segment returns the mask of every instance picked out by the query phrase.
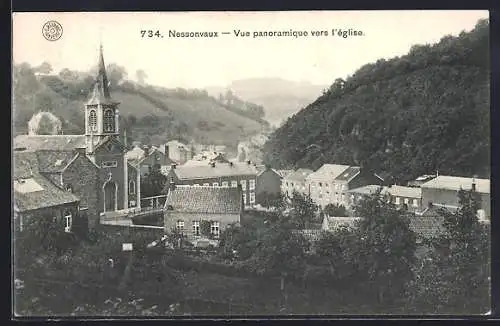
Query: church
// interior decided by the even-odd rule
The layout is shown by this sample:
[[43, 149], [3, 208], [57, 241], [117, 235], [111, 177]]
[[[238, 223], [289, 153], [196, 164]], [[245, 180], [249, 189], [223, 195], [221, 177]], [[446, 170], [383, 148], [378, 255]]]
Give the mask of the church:
[[125, 155], [126, 149], [121, 139], [119, 121], [119, 103], [112, 99], [104, 61], [102, 45], [99, 50], [98, 71], [93, 90], [88, 101], [84, 106], [85, 124], [85, 133], [81, 135], [38, 135], [34, 134], [20, 135], [14, 138], [14, 167], [16, 163], [16, 152], [30, 152], [37, 157], [36, 168], [40, 174], [62, 190], [72, 192], [80, 201], [80, 209], [86, 209], [89, 220], [89, 228], [98, 224], [100, 213], [140, 207], [140, 174], [137, 167], [128, 162]]

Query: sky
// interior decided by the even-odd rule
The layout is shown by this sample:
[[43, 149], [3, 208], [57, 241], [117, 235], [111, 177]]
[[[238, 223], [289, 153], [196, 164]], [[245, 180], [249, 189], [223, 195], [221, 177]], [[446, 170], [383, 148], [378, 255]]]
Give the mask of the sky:
[[[106, 63], [115, 63], [125, 67], [130, 79], [134, 80], [136, 71], [140, 69], [146, 72], [148, 84], [167, 87], [200, 88], [208, 86], [227, 86], [231, 81], [249, 78], [276, 77], [299, 82], [304, 81], [320, 85], [330, 85], [334, 79], [346, 77], [365, 64], [406, 54], [414, 44], [437, 43], [444, 35], [458, 35], [461, 31], [473, 29], [478, 20], [489, 16], [488, 11], [439, 11], [422, 10], [418, 11], [308, 11], [286, 12], [188, 12], [44, 13], [13, 13], [13, 63], [27, 62], [36, 65], [48, 61], [58, 73], [63, 67], [84, 72], [96, 65], [99, 45], [102, 41]], [[47, 41], [42, 34], [43, 23], [52, 20], [59, 22], [63, 28], [62, 37], [56, 41]], [[261, 31], [291, 31], [308, 31], [307, 37], [254, 37], [253, 33]], [[169, 37], [169, 30], [180, 32], [218, 32], [218, 37], [208, 38], [185, 38]], [[332, 29], [362, 31], [363, 35], [344, 38], [332, 35]], [[141, 37], [141, 30], [159, 31], [163, 37]], [[250, 37], [235, 36], [234, 30], [249, 31]], [[313, 36], [311, 31], [328, 31], [328, 36]]]

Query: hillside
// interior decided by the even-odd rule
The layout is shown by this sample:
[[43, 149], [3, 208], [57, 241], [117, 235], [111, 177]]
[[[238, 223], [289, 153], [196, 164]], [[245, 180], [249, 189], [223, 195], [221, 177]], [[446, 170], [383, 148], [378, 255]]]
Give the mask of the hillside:
[[406, 56], [381, 61], [363, 66], [345, 81], [337, 79], [328, 91], [302, 110], [287, 120], [285, 124], [274, 132], [265, 146], [265, 160], [277, 167], [308, 167], [316, 169], [324, 163], [357, 164], [367, 167], [385, 176], [392, 176], [394, 182], [403, 182], [422, 174], [438, 171], [443, 174], [489, 176], [490, 169], [489, 36], [488, 22], [480, 21], [472, 32], [463, 32], [457, 37], [445, 36], [437, 45], [415, 45]]
[[264, 107], [265, 113], [265, 119], [274, 125], [278, 125], [287, 118], [297, 112], [311, 102], [320, 95], [322, 91], [327, 86], [321, 85], [316, 85], [306, 82], [296, 82], [278, 78], [255, 78], [251, 79], [245, 79], [233, 81], [225, 87], [206, 87], [209, 94], [216, 96], [221, 93], [224, 94], [227, 90], [231, 90], [237, 96], [241, 98]]
[[[126, 81], [115, 82], [111, 86], [112, 97], [119, 102], [123, 126], [127, 131], [128, 139], [157, 144], [167, 141], [171, 138], [206, 143], [225, 144], [235, 149], [238, 140], [260, 132], [265, 123], [245, 112], [239, 112], [237, 108], [228, 107], [203, 91], [178, 89], [168, 90], [151, 86], [142, 86]], [[35, 69], [24, 63], [14, 68], [14, 79], [13, 122], [15, 134], [27, 132], [27, 122], [34, 112], [41, 110], [51, 111], [63, 121], [63, 132], [68, 133], [82, 133], [84, 125], [83, 108], [92, 87], [92, 75], [73, 72], [71, 79], [64, 74], [36, 76]]]

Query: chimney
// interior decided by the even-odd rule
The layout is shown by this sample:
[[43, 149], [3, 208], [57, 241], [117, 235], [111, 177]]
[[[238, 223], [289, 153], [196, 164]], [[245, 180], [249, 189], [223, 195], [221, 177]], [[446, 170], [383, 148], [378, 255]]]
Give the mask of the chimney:
[[176, 165], [178, 165], [176, 163], [172, 163], [171, 166], [172, 169], [176, 169]]
[[213, 167], [214, 168], [216, 164], [215, 162], [211, 162], [211, 167]]
[[234, 166], [233, 162], [229, 162], [229, 166], [232, 167]]

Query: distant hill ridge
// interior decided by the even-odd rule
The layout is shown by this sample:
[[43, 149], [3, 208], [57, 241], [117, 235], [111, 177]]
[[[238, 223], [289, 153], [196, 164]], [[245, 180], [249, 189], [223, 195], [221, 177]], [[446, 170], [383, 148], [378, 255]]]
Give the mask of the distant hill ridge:
[[446, 36], [436, 45], [417, 45], [405, 56], [364, 65], [346, 80], [337, 79], [327, 91], [304, 109], [288, 119], [283, 126], [276, 130], [265, 145], [265, 161], [280, 167], [320, 167], [323, 163], [354, 164], [362, 165], [388, 176], [393, 176], [395, 181], [405, 181], [422, 174], [435, 171], [455, 175], [474, 175], [489, 176], [490, 171], [489, 108], [489, 29], [487, 21], [480, 21], [472, 32], [463, 32], [457, 37]]

